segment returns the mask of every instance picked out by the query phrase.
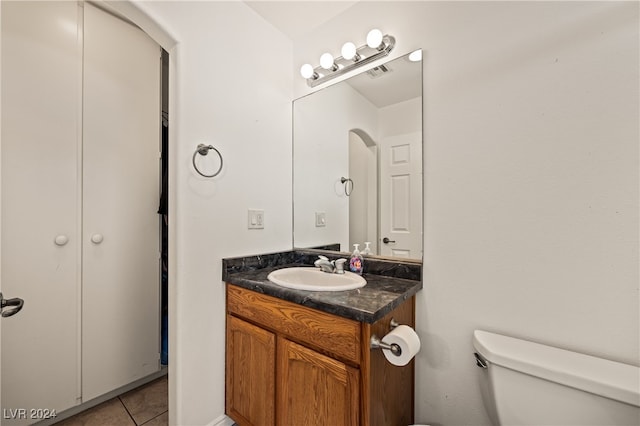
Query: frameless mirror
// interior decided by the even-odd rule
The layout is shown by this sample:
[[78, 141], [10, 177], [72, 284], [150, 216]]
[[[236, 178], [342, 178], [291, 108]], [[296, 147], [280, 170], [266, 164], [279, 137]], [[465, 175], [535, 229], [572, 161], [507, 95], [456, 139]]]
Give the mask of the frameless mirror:
[[422, 259], [422, 195], [422, 62], [406, 55], [296, 100], [293, 104], [293, 211], [294, 218], [293, 243], [295, 248], [333, 250], [351, 253], [354, 244], [358, 244], [362, 252], [367, 242], [372, 255], [388, 258]]

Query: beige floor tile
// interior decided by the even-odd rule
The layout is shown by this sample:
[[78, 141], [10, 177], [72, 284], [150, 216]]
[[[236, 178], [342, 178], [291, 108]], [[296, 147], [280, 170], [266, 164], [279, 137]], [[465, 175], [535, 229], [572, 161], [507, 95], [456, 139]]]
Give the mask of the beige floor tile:
[[165, 376], [148, 384], [120, 396], [120, 399], [133, 419], [134, 419], [137, 425], [141, 425], [150, 420], [155, 418], [168, 410], [168, 384], [167, 377]]
[[57, 426], [103, 426], [107, 425], [130, 426], [135, 426], [135, 424], [118, 398], [114, 398], [88, 410], [78, 414], [57, 424]]
[[145, 423], [144, 424], [143, 426], [168, 426], [169, 422], [168, 411], [152, 419]]

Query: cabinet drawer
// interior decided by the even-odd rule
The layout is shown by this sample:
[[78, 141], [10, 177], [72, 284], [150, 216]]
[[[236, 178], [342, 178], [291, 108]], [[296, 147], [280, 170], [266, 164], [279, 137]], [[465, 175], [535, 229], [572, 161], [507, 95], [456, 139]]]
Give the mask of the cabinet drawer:
[[359, 364], [361, 343], [360, 322], [343, 318], [270, 296], [262, 294], [229, 284], [227, 284], [227, 306], [228, 312], [251, 321], [286, 336], [292, 340], [304, 343], [330, 353], [338, 357]]

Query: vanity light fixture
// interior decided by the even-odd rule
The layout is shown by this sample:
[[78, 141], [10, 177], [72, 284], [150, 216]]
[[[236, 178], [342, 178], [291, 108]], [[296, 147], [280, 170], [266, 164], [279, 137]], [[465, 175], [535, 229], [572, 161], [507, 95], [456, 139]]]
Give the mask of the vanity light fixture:
[[329, 53], [325, 53], [321, 55], [320, 60], [320, 65], [323, 69], [333, 71], [337, 71], [339, 68], [337, 64], [335, 62], [333, 56]]
[[341, 50], [342, 57], [346, 60], [352, 60], [355, 62], [360, 61], [361, 57], [357, 52], [357, 48], [355, 44], [351, 42], [346, 42], [343, 46]]
[[371, 48], [375, 49], [380, 50], [384, 49], [383, 36], [382, 32], [377, 29], [372, 29], [367, 35], [367, 45]]
[[315, 79], [319, 77], [319, 76], [314, 70], [313, 66], [310, 64], [305, 64], [301, 67], [300, 71], [302, 76], [307, 79]]
[[355, 44], [350, 42], [345, 43], [341, 50], [342, 56], [335, 58], [328, 52], [323, 54], [320, 59], [320, 66], [314, 68], [311, 64], [304, 64], [300, 70], [302, 77], [306, 79], [309, 86], [314, 87], [369, 63], [386, 56], [390, 53], [395, 44], [395, 38], [390, 35], [384, 35], [379, 29], [372, 29], [367, 36], [367, 44], [356, 48]]

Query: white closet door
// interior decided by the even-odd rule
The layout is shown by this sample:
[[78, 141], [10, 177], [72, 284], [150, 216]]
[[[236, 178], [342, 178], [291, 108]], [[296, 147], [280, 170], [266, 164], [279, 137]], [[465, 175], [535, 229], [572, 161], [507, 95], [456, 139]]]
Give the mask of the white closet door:
[[83, 218], [82, 375], [83, 401], [88, 400], [159, 370], [160, 345], [159, 222], [157, 212], [159, 199], [160, 105], [160, 47], [139, 29], [85, 3], [84, 26], [83, 189]]
[[[78, 151], [79, 141], [81, 52], [77, 34], [77, 2], [6, 2], [2, 1], [1, 85], [1, 155], [2, 159], [1, 192], [2, 222], [1, 258], [2, 290], [5, 297], [19, 297], [25, 300], [24, 309], [14, 316], [2, 319], [2, 362], [1, 369], [3, 425], [31, 423], [39, 419], [31, 417], [30, 408], [63, 410], [76, 404], [79, 396], [79, 267], [77, 260], [79, 256]], [[12, 422], [11, 417], [24, 417]], [[25, 409], [22, 413], [10, 410]]]

